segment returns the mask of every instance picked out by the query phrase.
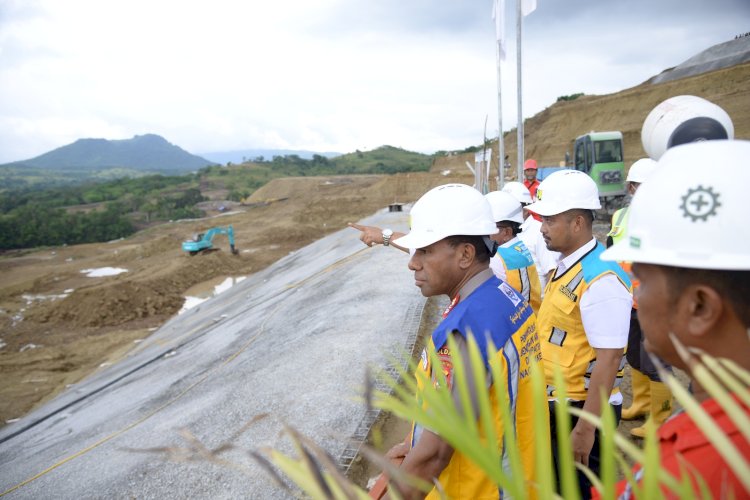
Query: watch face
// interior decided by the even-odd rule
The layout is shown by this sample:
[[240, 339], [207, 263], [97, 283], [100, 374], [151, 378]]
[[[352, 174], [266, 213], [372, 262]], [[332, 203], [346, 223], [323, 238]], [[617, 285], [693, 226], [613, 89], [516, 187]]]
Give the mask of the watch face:
[[391, 229], [384, 229], [382, 233], [384, 237], [388, 237], [392, 236], [393, 232]]

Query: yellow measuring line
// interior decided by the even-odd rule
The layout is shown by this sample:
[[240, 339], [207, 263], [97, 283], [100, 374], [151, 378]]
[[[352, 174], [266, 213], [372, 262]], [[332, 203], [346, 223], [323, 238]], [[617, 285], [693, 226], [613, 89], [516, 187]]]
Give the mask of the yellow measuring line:
[[[248, 340], [242, 347], [213, 369], [208, 372], [201, 378], [186, 388], [179, 394], [172, 399], [135, 422], [105, 437], [85, 448], [61, 460], [44, 470], [1, 493], [0, 497], [7, 495], [45, 475], [68, 462], [77, 458], [139, 425], [178, 400], [194, 388], [202, 383], [212, 375], [232, 361], [243, 352], [262, 334], [269, 319], [274, 316], [285, 302], [281, 301], [264, 320], [255, 336]], [[303, 280], [288, 286], [286, 290], [298, 287], [314, 278], [331, 271], [358, 256], [365, 250], [370, 248], [365, 248], [328, 266], [324, 269]]]
[[337, 261], [318, 272], [298, 282], [289, 285], [285, 288], [289, 289], [298, 287], [308, 282], [345, 264], [361, 256], [362, 253], [367, 251], [371, 249], [371, 247], [366, 247], [352, 254]]

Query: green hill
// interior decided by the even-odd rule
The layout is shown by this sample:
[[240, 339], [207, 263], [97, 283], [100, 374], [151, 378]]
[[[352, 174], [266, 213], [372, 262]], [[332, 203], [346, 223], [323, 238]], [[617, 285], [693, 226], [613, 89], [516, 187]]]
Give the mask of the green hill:
[[14, 163], [45, 169], [102, 169], [119, 167], [140, 170], [165, 172], [188, 171], [199, 169], [213, 163], [205, 159], [189, 153], [177, 146], [170, 143], [160, 136], [153, 134], [146, 134], [123, 140], [89, 139], [80, 139], [73, 143], [59, 148], [31, 159]]
[[339, 156], [328, 161], [335, 166], [335, 173], [340, 174], [360, 173], [379, 174], [387, 174], [414, 171], [428, 171], [431, 165], [432, 156], [405, 150], [391, 146], [385, 145], [373, 150], [364, 152], [359, 151]]
[[146, 134], [123, 140], [89, 139], [80, 139], [73, 143], [56, 149], [37, 157], [0, 166], [0, 176], [4, 187], [42, 183], [60, 183], [66, 180], [97, 178], [102, 179], [117, 177], [138, 175], [139, 172], [150, 173], [179, 174], [197, 170], [211, 164], [209, 160], [191, 154], [161, 137], [153, 134]]

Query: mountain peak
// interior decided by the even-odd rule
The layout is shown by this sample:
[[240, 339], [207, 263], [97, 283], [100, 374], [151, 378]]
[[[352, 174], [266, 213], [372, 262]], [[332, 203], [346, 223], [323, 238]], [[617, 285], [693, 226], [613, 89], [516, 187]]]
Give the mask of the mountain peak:
[[34, 158], [16, 163], [46, 169], [65, 169], [78, 168], [95, 170], [115, 167], [130, 168], [139, 170], [160, 172], [191, 171], [213, 164], [208, 160], [191, 154], [156, 134], [148, 133], [141, 135], [135, 135], [132, 139], [112, 140], [100, 138], [84, 138]]
[[141, 135], [136, 135], [131, 139], [132, 141], [149, 142], [157, 143], [170, 144], [166, 139], [159, 135], [150, 133], [148, 133]]

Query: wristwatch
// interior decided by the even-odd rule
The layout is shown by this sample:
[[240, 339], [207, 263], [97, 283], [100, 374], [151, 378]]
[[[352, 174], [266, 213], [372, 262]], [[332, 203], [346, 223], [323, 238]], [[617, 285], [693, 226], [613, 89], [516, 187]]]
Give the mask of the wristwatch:
[[382, 231], [383, 245], [385, 246], [389, 246], [390, 242], [390, 238], [392, 237], [393, 233], [394, 232], [390, 229], [385, 229]]

